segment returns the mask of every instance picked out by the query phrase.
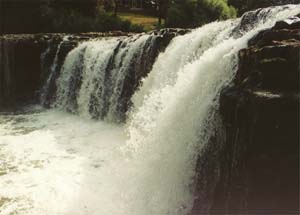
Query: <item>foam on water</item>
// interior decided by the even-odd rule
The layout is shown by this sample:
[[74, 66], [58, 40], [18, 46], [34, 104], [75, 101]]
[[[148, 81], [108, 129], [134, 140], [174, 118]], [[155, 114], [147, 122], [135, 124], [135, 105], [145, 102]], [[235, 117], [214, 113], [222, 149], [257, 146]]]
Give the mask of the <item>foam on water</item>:
[[99, 207], [104, 207], [102, 199], [106, 197], [105, 188], [110, 180], [101, 180], [107, 170], [103, 170], [110, 166], [110, 162], [117, 162], [122, 159], [122, 155], [118, 149], [124, 142], [125, 136], [123, 130], [120, 126], [104, 124], [103, 122], [99, 122], [87, 120], [61, 112], [53, 111], [43, 111], [37, 113], [26, 115], [11, 115], [1, 116], [1, 122], [5, 120], [7, 123], [0, 126], [1, 133], [0, 142], [0, 188], [0, 214], [26, 214], [35, 215], [46, 214], [51, 215], [70, 214], [99, 214]]

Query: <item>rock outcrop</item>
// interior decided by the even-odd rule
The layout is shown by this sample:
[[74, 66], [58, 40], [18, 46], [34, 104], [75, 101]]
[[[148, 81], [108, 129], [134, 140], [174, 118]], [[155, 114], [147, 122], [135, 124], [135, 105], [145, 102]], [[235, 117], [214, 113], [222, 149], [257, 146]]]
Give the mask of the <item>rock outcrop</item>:
[[[206, 161], [212, 161], [211, 172], [201, 170], [210, 176], [207, 177], [214, 186], [209, 188], [211, 201], [206, 209], [211, 214], [283, 214], [298, 213], [299, 209], [299, 107], [300, 41], [300, 20], [298, 16], [291, 19], [279, 22], [271, 29], [263, 31], [249, 41], [249, 48], [239, 51], [239, 68], [233, 86], [223, 90], [220, 101], [220, 111], [223, 127], [218, 131], [213, 139], [214, 143], [206, 153], [208, 156], [213, 150], [212, 159], [207, 156]], [[199, 207], [201, 203], [201, 199], [196, 201], [195, 208]], [[199, 162], [205, 163], [205, 157]], [[201, 192], [198, 187], [197, 193]], [[202, 183], [200, 187], [205, 187]], [[193, 214], [202, 214], [196, 212]]]

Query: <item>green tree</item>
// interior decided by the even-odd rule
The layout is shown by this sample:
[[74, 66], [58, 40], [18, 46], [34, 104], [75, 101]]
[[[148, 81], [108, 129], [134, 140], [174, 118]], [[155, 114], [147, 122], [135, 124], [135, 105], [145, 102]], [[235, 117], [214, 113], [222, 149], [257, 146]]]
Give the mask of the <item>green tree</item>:
[[182, 27], [180, 28], [189, 27], [195, 27], [197, 24], [196, 14], [197, 10], [197, 4], [196, 0], [173, 0], [170, 4], [169, 8], [167, 12], [166, 25], [168, 27]]
[[200, 24], [204, 24], [217, 20], [225, 20], [227, 19], [236, 17], [237, 13], [235, 8], [231, 6], [229, 6], [227, 0], [198, 0], [197, 3], [197, 12], [199, 15], [198, 20]]
[[169, 27], [196, 27], [217, 20], [224, 20], [230, 18], [236, 17], [236, 11], [234, 7], [228, 5], [227, 0], [173, 0], [170, 5], [168, 12], [166, 26]]

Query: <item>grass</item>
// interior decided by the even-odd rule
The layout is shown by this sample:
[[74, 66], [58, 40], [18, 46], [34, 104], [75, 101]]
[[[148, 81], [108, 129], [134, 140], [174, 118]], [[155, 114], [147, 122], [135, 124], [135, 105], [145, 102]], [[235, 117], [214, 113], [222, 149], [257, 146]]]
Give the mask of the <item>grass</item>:
[[156, 29], [158, 22], [158, 21], [157, 17], [150, 16], [139, 14], [124, 12], [119, 12], [118, 15], [121, 19], [126, 20], [132, 21], [130, 22], [133, 24], [141, 25], [143, 26], [145, 31], [150, 31]]

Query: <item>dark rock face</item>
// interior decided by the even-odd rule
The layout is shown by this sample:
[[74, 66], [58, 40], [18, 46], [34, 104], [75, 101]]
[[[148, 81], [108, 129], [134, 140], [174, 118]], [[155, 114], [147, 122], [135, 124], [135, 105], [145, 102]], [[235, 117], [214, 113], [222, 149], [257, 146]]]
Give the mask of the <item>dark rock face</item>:
[[25, 35], [22, 37], [17, 39], [13, 38], [1, 38], [0, 43], [1, 48], [0, 49], [0, 60], [1, 64], [0, 71], [0, 105], [3, 106], [12, 105], [16, 102], [23, 102], [29, 98], [32, 98], [36, 89], [37, 89], [39, 85], [40, 61], [40, 55], [43, 49], [45, 44], [41, 43], [37, 43], [34, 36], [30, 35]]
[[[223, 123], [223, 128], [219, 130], [214, 138], [215, 143], [210, 147], [214, 147], [214, 158], [209, 160], [218, 159], [211, 164], [215, 172], [207, 173], [216, 176], [210, 180], [215, 183], [215, 187], [211, 188], [211, 201], [208, 210], [210, 214], [283, 214], [293, 213], [298, 214], [299, 210], [299, 115], [300, 107], [299, 103], [300, 43], [300, 34], [299, 21], [292, 22], [284, 21], [276, 24], [272, 29], [261, 32], [249, 42], [249, 48], [239, 51], [239, 68], [233, 86], [222, 91], [220, 103], [220, 113]], [[195, 202], [195, 209], [201, 204], [201, 200]], [[192, 214], [202, 214], [196, 212]], [[204, 163], [203, 158], [200, 162]]]

